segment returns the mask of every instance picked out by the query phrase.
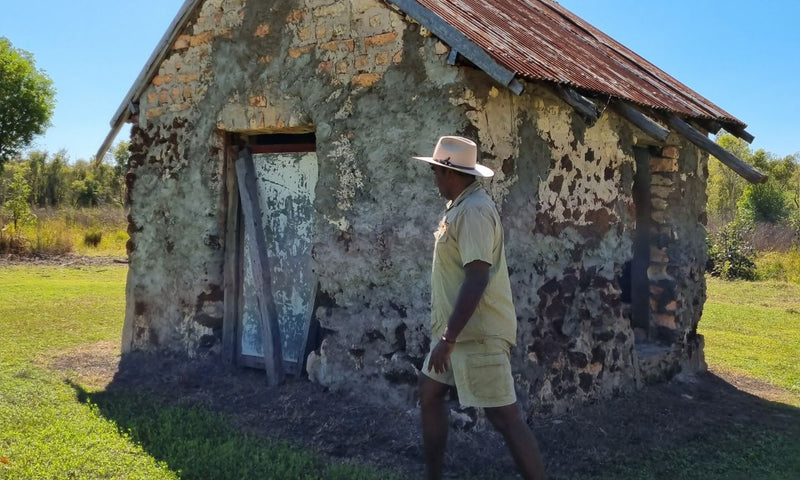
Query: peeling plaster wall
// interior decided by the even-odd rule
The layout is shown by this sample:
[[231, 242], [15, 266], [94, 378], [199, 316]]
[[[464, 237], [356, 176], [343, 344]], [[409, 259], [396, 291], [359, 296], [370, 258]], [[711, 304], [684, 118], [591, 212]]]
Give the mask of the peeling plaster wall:
[[319, 280], [315, 315], [326, 337], [308, 360], [309, 378], [338, 390], [370, 387], [377, 401], [412, 403], [417, 372], [428, 349], [429, 278], [433, 231], [444, 208], [427, 166], [408, 157], [431, 152], [439, 135], [457, 133], [477, 139], [484, 162], [498, 173], [486, 186], [502, 214], [520, 331], [513, 359], [522, 405], [536, 414], [560, 413], [576, 403], [628, 392], [648, 379], [683, 368], [701, 368], [692, 352], [702, 351], [702, 339], [694, 334], [704, 298], [704, 237], [701, 205], [705, 205], [705, 160], [694, 148], [675, 140], [666, 161], [654, 163], [654, 195], [661, 201], [657, 263], [651, 265], [652, 314], [671, 346], [655, 360], [637, 353], [617, 281], [623, 264], [630, 259], [636, 212], [632, 197], [634, 130], [609, 111], [591, 129], [544, 86], [529, 83], [522, 96], [515, 96], [478, 70], [447, 65], [448, 48], [377, 0], [307, 0], [301, 1], [207, 0], [179, 37], [142, 98], [138, 123], [133, 129], [130, 172], [130, 268], [123, 348], [196, 354], [216, 353], [222, 338], [224, 249], [226, 214], [224, 132], [281, 133], [316, 131], [319, 166], [313, 246], [314, 270]]

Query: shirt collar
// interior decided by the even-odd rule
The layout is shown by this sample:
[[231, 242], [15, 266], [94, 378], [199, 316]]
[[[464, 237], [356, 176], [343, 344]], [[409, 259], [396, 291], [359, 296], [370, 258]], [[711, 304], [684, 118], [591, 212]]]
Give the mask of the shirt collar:
[[476, 180], [465, 188], [459, 195], [456, 199], [448, 202], [446, 207], [446, 211], [448, 211], [459, 204], [468, 196], [477, 190], [482, 187], [482, 184]]

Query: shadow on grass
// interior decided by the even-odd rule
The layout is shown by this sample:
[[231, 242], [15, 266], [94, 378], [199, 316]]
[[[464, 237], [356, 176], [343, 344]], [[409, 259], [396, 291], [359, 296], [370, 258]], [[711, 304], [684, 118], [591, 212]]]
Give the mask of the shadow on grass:
[[[399, 478], [422, 478], [420, 438], [416, 408], [405, 411], [367, 404], [356, 395], [329, 392], [304, 380], [293, 380], [278, 388], [267, 388], [263, 372], [223, 367], [211, 362], [135, 354], [123, 358], [114, 379], [104, 392], [90, 393], [73, 384], [80, 400], [96, 405], [101, 415], [112, 420], [155, 458], [182, 472], [182, 478], [337, 478], [348, 479], [387, 478], [386, 474], [329, 469], [344, 460], [396, 471]], [[708, 373], [684, 380], [648, 386], [635, 394], [579, 408], [558, 418], [532, 420], [551, 479], [726, 479], [733, 478], [766, 479], [790, 478], [800, 472], [800, 409], [767, 401], [735, 388], [718, 376]], [[460, 478], [491, 479], [515, 478], [513, 464], [500, 438], [480, 420], [478, 429], [452, 431], [447, 458], [448, 470]], [[315, 454], [302, 456], [293, 445]]]
[[127, 435], [155, 459], [164, 462], [183, 479], [342, 479], [392, 479], [395, 475], [365, 466], [356, 465], [345, 457], [338, 458], [301, 440], [308, 435], [290, 435], [283, 428], [276, 431], [269, 427], [274, 420], [266, 420], [267, 412], [292, 408], [282, 399], [283, 389], [292, 390], [291, 384], [275, 390], [267, 387], [262, 372], [232, 369], [201, 361], [134, 354], [123, 358], [113, 380], [103, 391], [92, 392], [73, 382], [69, 382], [79, 401], [93, 406], [99, 414], [115, 423], [122, 434]]

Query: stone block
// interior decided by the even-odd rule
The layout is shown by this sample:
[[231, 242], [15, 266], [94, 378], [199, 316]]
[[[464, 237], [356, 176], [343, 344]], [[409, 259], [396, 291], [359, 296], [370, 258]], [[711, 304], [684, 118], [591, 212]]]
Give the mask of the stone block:
[[251, 106], [260, 107], [266, 107], [268, 104], [266, 97], [262, 96], [254, 96], [249, 98], [249, 103]]
[[342, 2], [336, 2], [332, 4], [313, 9], [313, 13], [316, 18], [327, 17], [335, 17], [347, 13], [346, 5]]
[[678, 171], [678, 164], [677, 159], [660, 157], [652, 157], [650, 161], [650, 168], [651, 172], [665, 172], [670, 173]]
[[356, 57], [355, 62], [355, 68], [358, 70], [366, 70], [369, 65], [369, 56], [367, 55], [360, 55]]
[[185, 34], [183, 35], [179, 35], [175, 41], [173, 45], [173, 50], [184, 50], [189, 48], [190, 44], [190, 40], [191, 36]]
[[650, 259], [652, 262], [665, 263], [669, 263], [669, 257], [667, 254], [666, 249], [656, 247], [652, 246], [650, 249]]
[[388, 52], [379, 52], [375, 57], [375, 64], [379, 66], [384, 66], [388, 65], [389, 61], [389, 56]]

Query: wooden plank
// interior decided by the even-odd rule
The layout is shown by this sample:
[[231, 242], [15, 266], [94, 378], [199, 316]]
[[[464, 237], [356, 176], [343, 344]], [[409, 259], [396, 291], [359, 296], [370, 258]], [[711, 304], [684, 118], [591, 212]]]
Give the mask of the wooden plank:
[[226, 180], [227, 196], [226, 200], [227, 212], [224, 250], [224, 296], [222, 342], [221, 354], [223, 363], [235, 364], [236, 344], [236, 327], [239, 317], [239, 289], [240, 267], [239, 245], [242, 239], [239, 233], [239, 194], [237, 184], [236, 172], [230, 147], [226, 152]]
[[[468, 59], [479, 68], [504, 86], [509, 87], [515, 79], [515, 73], [507, 69], [498, 63], [481, 48], [454, 27], [432, 12], [414, 0], [387, 0], [387, 2], [393, 4], [406, 14], [425, 27], [459, 54]], [[512, 90], [515, 94], [520, 94], [522, 84], [517, 82]]]
[[670, 115], [666, 117], [667, 123], [672, 129], [686, 138], [696, 146], [712, 155], [751, 183], [761, 183], [766, 182], [767, 176], [755, 169], [720, 146], [679, 118], [675, 115]]
[[571, 88], [561, 85], [556, 85], [556, 93], [579, 114], [584, 120], [588, 127], [596, 123], [600, 115], [594, 103], [589, 100]]
[[245, 147], [240, 153], [236, 163], [236, 170], [242, 210], [242, 217], [247, 233], [251, 240], [249, 253], [250, 263], [257, 286], [256, 294], [262, 322], [262, 336], [264, 360], [268, 384], [272, 386], [280, 384], [284, 381], [280, 335], [271, 288], [271, 277], [266, 242], [258, 200], [256, 181], [256, 175], [251, 151]]
[[612, 103], [612, 108], [619, 114], [649, 136], [661, 142], [665, 142], [671, 132], [659, 124], [631, 105], [627, 102], [621, 100], [617, 100]]

